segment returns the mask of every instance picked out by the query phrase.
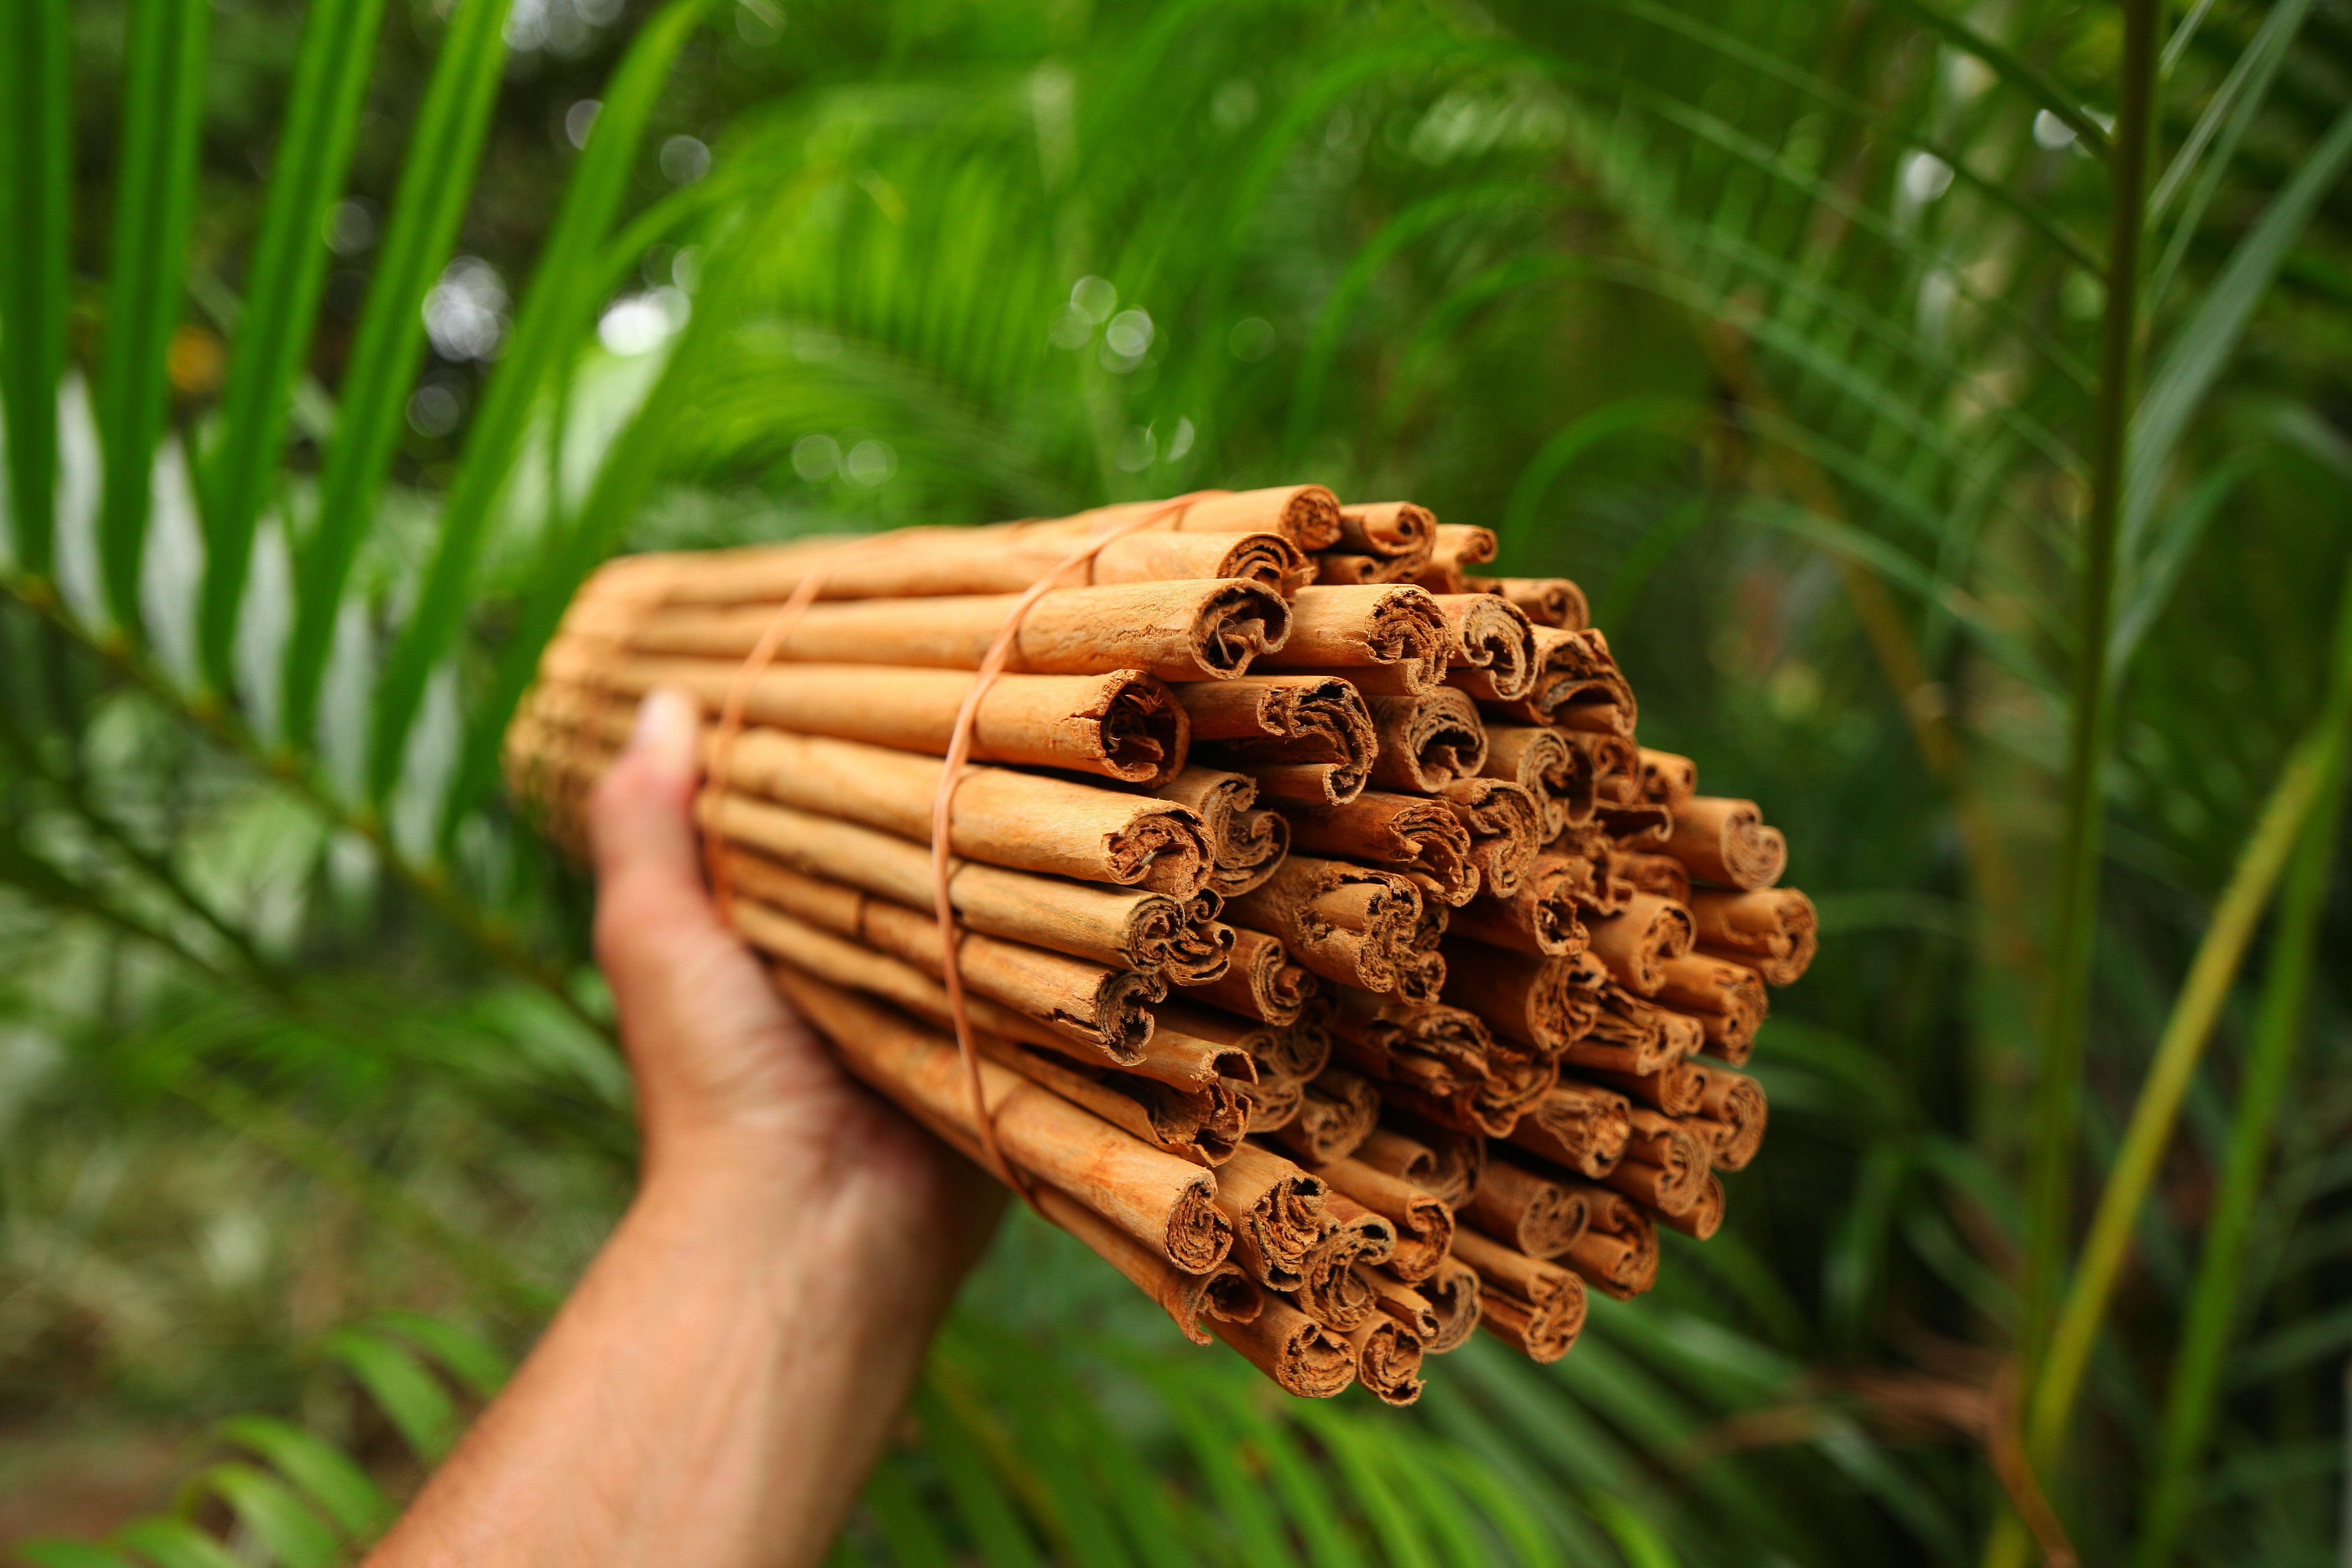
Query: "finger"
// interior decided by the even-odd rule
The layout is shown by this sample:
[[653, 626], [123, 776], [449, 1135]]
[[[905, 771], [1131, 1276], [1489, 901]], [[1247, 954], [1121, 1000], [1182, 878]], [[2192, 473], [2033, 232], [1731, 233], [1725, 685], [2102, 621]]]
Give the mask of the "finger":
[[660, 994], [689, 959], [708, 963], [714, 944], [740, 952], [740, 946], [720, 922], [705, 889], [690, 810], [698, 782], [698, 713], [691, 700], [672, 689], [656, 689], [642, 701], [628, 745], [593, 790], [586, 815], [599, 882], [597, 952], [625, 1015], [631, 994]]

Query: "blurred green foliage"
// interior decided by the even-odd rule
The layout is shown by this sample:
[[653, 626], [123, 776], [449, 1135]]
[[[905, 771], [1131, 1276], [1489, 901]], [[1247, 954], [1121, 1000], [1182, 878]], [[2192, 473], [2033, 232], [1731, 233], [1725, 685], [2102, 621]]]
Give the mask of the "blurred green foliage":
[[[1825, 952], [1761, 1037], [1775, 1134], [1716, 1241], [1670, 1249], [1654, 1297], [1597, 1308], [1583, 1344], [1548, 1371], [1477, 1344], [1444, 1363], [1418, 1411], [1287, 1406], [1222, 1352], [1192, 1352], [1121, 1283], [1058, 1237], [1016, 1223], [972, 1285], [914, 1416], [837, 1551], [843, 1561], [1849, 1563], [2014, 1557], [2021, 1279], [2036, 1148], [2087, 1215], [2125, 1128], [2221, 889], [2266, 901], [2249, 837], [2294, 760], [2340, 768], [2321, 715], [2352, 538], [2352, 15], [2339, 0], [2206, 0], [2165, 12], [2081, 4], [1307, 0], [804, 0], [23, 1], [0, 36], [0, 381], [9, 480], [0, 665], [0, 1489], [65, 1489], [64, 1438], [122, 1428], [185, 1440], [142, 1525], [38, 1561], [204, 1561], [194, 1532], [278, 1561], [333, 1560], [363, 1541], [590, 1253], [628, 1189], [627, 1100], [583, 940], [588, 892], [498, 796], [494, 744], [548, 626], [581, 575], [611, 551], [1055, 512], [1106, 500], [1307, 478], [1498, 528], [1510, 570], [1578, 577], [1643, 698], [1644, 740], [1696, 756], [1708, 788], [1763, 802], [1824, 915]], [[2352, 1071], [2332, 793], [2301, 816], [2278, 928], [2218, 970], [2220, 1013], [2144, 1205], [2119, 1187], [2132, 1242], [2064, 1444], [2037, 1458], [2046, 1519], [2096, 1560], [2333, 1561], [2343, 1458]], [[2064, 865], [2086, 843], [2098, 853], [2084, 1058], [2080, 1123], [2033, 1115]], [[2107, 260], [2128, 26], [2158, 26], [2143, 264], [2118, 292]], [[2066, 739], [2084, 660], [2116, 702], [2087, 760]], [[2119, 521], [2114, 562], [2085, 555], [2081, 522], [2105, 498]], [[2111, 298], [2139, 367], [2118, 382], [2099, 353]], [[2103, 843], [2062, 813], [2082, 785], [2104, 805]], [[2112, 588], [2111, 635], [2082, 621], [2085, 579]]]

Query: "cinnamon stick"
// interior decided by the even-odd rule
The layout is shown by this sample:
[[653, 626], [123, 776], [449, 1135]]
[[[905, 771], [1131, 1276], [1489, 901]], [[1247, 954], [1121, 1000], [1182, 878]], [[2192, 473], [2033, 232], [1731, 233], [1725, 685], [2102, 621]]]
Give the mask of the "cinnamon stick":
[[1534, 629], [1527, 615], [1508, 600], [1491, 595], [1473, 593], [1433, 596], [1448, 631], [1446, 682], [1480, 700], [1508, 703], [1526, 695], [1533, 685], [1537, 671]]
[[[1382, 1078], [1418, 1083], [1441, 1096], [1488, 1077], [1495, 1047], [1492, 1037], [1481, 1017], [1462, 1008], [1382, 996], [1351, 986], [1337, 989], [1331, 1026], [1349, 1058]], [[1396, 1063], [1399, 1058], [1414, 1059], [1444, 1069], [1435, 1073]]]
[[1561, 957], [1582, 952], [1589, 942], [1588, 928], [1580, 919], [1575, 894], [1587, 879], [1586, 867], [1565, 857], [1541, 855], [1534, 858], [1516, 893], [1507, 898], [1486, 895], [1469, 900], [1448, 920], [1451, 931], [1491, 945], [1535, 956]]
[[1440, 795], [1470, 837], [1469, 863], [1476, 874], [1476, 890], [1506, 900], [1518, 893], [1532, 869], [1542, 837], [1543, 807], [1536, 795], [1518, 785], [1498, 778], [1459, 778], [1444, 787]]
[[1567, 1170], [1595, 1180], [1604, 1180], [1622, 1163], [1633, 1134], [1632, 1109], [1622, 1096], [1593, 1085], [1563, 1080], [1529, 1108], [1509, 1134], [1511, 1142]]
[[1480, 872], [1472, 860], [1470, 833], [1449, 801], [1368, 790], [1342, 805], [1295, 804], [1286, 810], [1297, 849], [1311, 854], [1373, 863], [1404, 875], [1429, 895], [1448, 904], [1465, 903], [1478, 889]]
[[[982, 1101], [1006, 1157], [1150, 1248], [1171, 1266], [1192, 1274], [1207, 1273], [1223, 1260], [1234, 1242], [1234, 1229], [1217, 1208], [1218, 1181], [1210, 1172], [1142, 1142], [992, 1061], [979, 1062]], [[777, 980], [804, 1017], [831, 1041], [835, 1055], [853, 1074], [929, 1124], [975, 1139], [974, 1110], [963, 1067], [952, 1042], [901, 1016], [795, 970], [779, 968]]]
[[1435, 528], [1429, 561], [1417, 581], [1433, 594], [1457, 594], [1468, 591], [1465, 569], [1494, 560], [1498, 543], [1493, 531], [1482, 527], [1440, 523]]
[[1486, 1156], [1485, 1140], [1424, 1122], [1388, 1107], [1381, 1124], [1353, 1156], [1354, 1160], [1425, 1190], [1450, 1209], [1467, 1200]]
[[1257, 1282], [1281, 1291], [1297, 1289], [1307, 1253], [1337, 1225], [1326, 1208], [1324, 1182], [1281, 1156], [1255, 1143], [1244, 1142], [1218, 1171], [1214, 1205], [1230, 1224], [1233, 1257]]
[[1770, 889], [1748, 891], [1696, 888], [1689, 900], [1700, 952], [1754, 967], [1769, 986], [1792, 984], [1808, 967], [1818, 947], [1818, 917], [1808, 896], [1794, 889]]
[[1395, 1230], [1386, 1219], [1339, 1194], [1332, 1194], [1325, 1200], [1336, 1225], [1309, 1252], [1301, 1268], [1301, 1282], [1293, 1300], [1309, 1316], [1341, 1332], [1351, 1331], [1375, 1312], [1376, 1296], [1358, 1273], [1358, 1264], [1378, 1264], [1394, 1252]]
[[1188, 806], [1201, 816], [1208, 831], [1214, 863], [1208, 888], [1222, 897], [1230, 897], [1260, 885], [1288, 851], [1290, 826], [1282, 813], [1255, 807], [1260, 785], [1250, 775], [1192, 764], [1154, 793], [1158, 798]]
[[1678, 808], [1666, 850], [1685, 865], [1694, 879], [1747, 890], [1767, 888], [1778, 880], [1786, 867], [1786, 842], [1778, 830], [1763, 825], [1759, 810], [1753, 802], [1715, 796], [1692, 796]]
[[1421, 893], [1409, 879], [1394, 874], [1294, 853], [1263, 886], [1233, 900], [1226, 912], [1233, 923], [1277, 937], [1297, 962], [1322, 976], [1378, 992], [1395, 991], [1423, 912]]
[[1581, 1191], [1548, 1180], [1532, 1169], [1498, 1153], [1491, 1156], [1463, 1215], [1473, 1226], [1534, 1258], [1551, 1259], [1566, 1254], [1588, 1226], [1589, 1206]]
[[1433, 689], [1445, 676], [1450, 633], [1444, 616], [1430, 595], [1409, 584], [1315, 586], [1301, 589], [1292, 604], [1289, 636], [1281, 647], [1260, 656], [1265, 668], [1342, 674], [1361, 690], [1412, 697]]
[[1767, 1011], [1767, 994], [1761, 977], [1755, 971], [1737, 963], [1700, 956], [1681, 956], [1665, 961], [1660, 967], [1662, 984], [1657, 994], [1662, 1003], [1699, 1021], [1712, 1054], [1744, 1062], [1752, 1048], [1756, 1031]]
[[1381, 1268], [1358, 1264], [1358, 1272], [1373, 1296], [1377, 1310], [1406, 1327], [1423, 1343], [1437, 1337], [1441, 1327], [1438, 1312], [1429, 1298], [1396, 1274], [1393, 1263]]
[[1194, 1163], [1213, 1167], [1229, 1157], [1245, 1131], [1246, 1108], [1237, 1093], [1221, 1087], [1203, 1093], [1190, 1093], [1113, 1069], [1081, 1070], [994, 1036], [977, 1034], [977, 1047], [984, 1056], [1147, 1143]]
[[[1006, 675], [991, 683], [981, 703], [973, 730], [973, 760], [1064, 769], [1155, 787], [1183, 767], [1191, 725], [1168, 685], [1138, 669], [1087, 676]], [[754, 723], [943, 756], [960, 708], [974, 679], [963, 672], [842, 664], [765, 669], [747, 682], [746, 718]], [[575, 639], [557, 638], [541, 659], [543, 675], [638, 698], [658, 686], [677, 687], [716, 714], [735, 678], [735, 666], [717, 660], [617, 656]]]
[[1390, 560], [1425, 560], [1438, 537], [1436, 520], [1426, 509], [1407, 501], [1346, 504], [1340, 508], [1339, 535], [1335, 549]]
[[1433, 795], [1456, 780], [1479, 775], [1486, 760], [1486, 736], [1475, 705], [1466, 694], [1449, 687], [1417, 697], [1374, 695], [1366, 699], [1377, 735], [1378, 752], [1370, 763], [1370, 780], [1385, 790]]
[[1696, 792], [1696, 766], [1690, 758], [1675, 753], [1645, 747], [1639, 749], [1641, 797], [1674, 811]]
[[1140, 514], [1164, 510], [1166, 517], [1150, 527], [1181, 532], [1226, 533], [1242, 531], [1276, 532], [1307, 552], [1330, 549], [1340, 540], [1340, 507], [1332, 492], [1320, 485], [1299, 485], [1204, 495], [1171, 510], [1166, 501], [1141, 501], [1113, 504], [1034, 526], [1081, 538], [1123, 525]]
[[1597, 629], [1570, 630], [1555, 627], [1536, 627], [1533, 636], [1538, 671], [1526, 697], [1496, 705], [1496, 710], [1525, 723], [1554, 725], [1569, 730], [1630, 737], [1633, 731], [1638, 712], [1632, 689], [1610, 652], [1605, 637]]
[[1666, 983], [1668, 963], [1689, 953], [1695, 933], [1689, 911], [1684, 906], [1654, 894], [1637, 892], [1621, 912], [1587, 922], [1590, 951], [1605, 963], [1617, 981], [1643, 996], [1655, 997]]
[[1160, 1029], [1176, 1031], [1214, 1043], [1222, 1048], [1246, 1056], [1263, 1074], [1305, 1079], [1322, 1072], [1330, 1056], [1330, 1040], [1320, 1025], [1302, 1020], [1286, 1026], [1271, 1025], [1193, 1005], [1180, 998], [1160, 1005], [1153, 1010]]
[[1284, 1299], [1268, 1297], [1257, 1317], [1246, 1322], [1212, 1321], [1212, 1331], [1291, 1395], [1323, 1399], [1338, 1395], [1355, 1379], [1358, 1357], [1349, 1341], [1311, 1320]]
[[1571, 1348], [1585, 1321], [1586, 1306], [1583, 1280], [1570, 1269], [1528, 1257], [1466, 1228], [1456, 1236], [1456, 1255], [1477, 1272], [1481, 1287], [1485, 1326], [1541, 1364], [1557, 1362]]
[[1403, 1323], [1385, 1312], [1372, 1312], [1346, 1337], [1357, 1354], [1357, 1381], [1388, 1405], [1402, 1407], [1415, 1404], [1423, 1387], [1420, 1373], [1423, 1355], [1423, 1340]]
[[1631, 1130], [1624, 1157], [1602, 1180], [1662, 1214], [1685, 1214], [1697, 1200], [1709, 1170], [1709, 1146], [1686, 1124], [1643, 1107], [1633, 1107], [1630, 1113]]
[[1649, 1074], [1632, 1075], [1587, 1066], [1579, 1069], [1582, 1076], [1637, 1102], [1675, 1117], [1694, 1117], [1701, 1115], [1706, 1084], [1701, 1068], [1687, 1060], [1679, 1058]]
[[1570, 745], [1562, 732], [1548, 727], [1490, 722], [1486, 726], [1488, 752], [1482, 772], [1486, 776], [1513, 783], [1533, 795], [1543, 806], [1540, 843], [1549, 844], [1570, 827], [1591, 822], [1594, 808], [1593, 776], [1590, 754]]
[[1317, 977], [1293, 961], [1279, 940], [1264, 932], [1236, 928], [1231, 962], [1225, 974], [1214, 982], [1190, 990], [1190, 996], [1207, 1005], [1264, 1022], [1279, 1025], [1297, 1022], [1317, 990]]
[[1591, 1032], [1601, 1015], [1601, 979], [1596, 968], [1575, 958], [1546, 958], [1504, 950], [1481, 942], [1449, 938], [1444, 948], [1458, 994], [1476, 999], [1481, 1016], [1496, 1033], [1554, 1058]]
[[[958, 942], [958, 972], [971, 990], [1044, 1025], [1067, 1039], [1103, 1053], [1117, 1066], [1138, 1061], [1154, 1026], [1146, 1005], [1165, 997], [1165, 980], [1148, 973], [1095, 964], [1020, 943], [971, 933]], [[937, 974], [944, 969], [944, 952], [936, 918], [748, 856], [730, 855], [726, 862], [741, 896]]]
[[1275, 1134], [1273, 1141], [1308, 1166], [1318, 1166], [1350, 1153], [1368, 1137], [1377, 1123], [1380, 1107], [1380, 1095], [1372, 1082], [1342, 1068], [1329, 1068], [1305, 1084], [1301, 1113]]
[[[1246, 579], [1212, 579], [1055, 589], [1031, 601], [1008, 654], [1007, 671], [1041, 675], [1097, 675], [1140, 668], [1169, 681], [1225, 679], [1245, 673], [1254, 659], [1281, 647], [1290, 632], [1290, 610], [1280, 592]], [[931, 598], [883, 598], [809, 605], [792, 620], [768, 656], [777, 662], [975, 670], [1024, 595], [1008, 594]], [[564, 636], [603, 638], [629, 653], [741, 662], [777, 620], [773, 606], [759, 604], [653, 609], [588, 596], [577, 601], [564, 620]]]
[[1246, 1110], [1245, 1131], [1255, 1135], [1277, 1131], [1297, 1118], [1304, 1107], [1304, 1082], [1300, 1079], [1267, 1074], [1238, 1090]]
[[1430, 1279], [1418, 1285], [1416, 1289], [1431, 1305], [1438, 1322], [1437, 1333], [1423, 1340], [1424, 1353], [1445, 1353], [1465, 1343], [1482, 1319], [1483, 1293], [1478, 1275], [1470, 1266], [1449, 1255]]
[[[1383, 1260], [1395, 1278], [1410, 1285], [1428, 1279], [1450, 1249], [1455, 1224], [1452, 1211], [1425, 1187], [1354, 1157], [1344, 1157], [1313, 1166], [1330, 1189], [1385, 1217], [1395, 1229], [1394, 1250]], [[1377, 1128], [1371, 1137], [1407, 1142], [1397, 1135]]]
[[1509, 577], [1466, 576], [1465, 581], [1469, 591], [1496, 595], [1512, 602], [1536, 625], [1575, 630], [1589, 627], [1591, 621], [1587, 596], [1577, 584], [1566, 578]]
[[1655, 1281], [1659, 1248], [1654, 1226], [1650, 1215], [1636, 1203], [1606, 1186], [1586, 1189], [1590, 1217], [1587, 1229], [1563, 1260], [1591, 1285], [1613, 1298], [1623, 1301], [1650, 1289]]
[[[1225, 973], [1233, 948], [1232, 928], [1193, 916], [1216, 905], [1213, 894], [1185, 901], [1152, 892], [1108, 889], [971, 862], [950, 861], [950, 898], [960, 917], [972, 931], [1036, 946], [1103, 965], [1147, 970], [1179, 984], [1204, 984]], [[894, 836], [739, 795], [716, 795], [705, 790], [697, 802], [702, 828], [803, 874], [856, 888], [915, 910], [929, 910], [933, 897], [929, 852]]]
[[1352, 798], [1365, 787], [1380, 741], [1363, 696], [1346, 679], [1315, 675], [1266, 675], [1211, 683], [1190, 683], [1174, 689], [1208, 758], [1227, 760], [1251, 774], [1267, 793], [1288, 799], [1337, 804]]
[[1687, 906], [1693, 889], [1685, 867], [1665, 853], [1611, 852], [1612, 875], [1622, 879], [1638, 891], [1650, 893]]
[[1664, 1223], [1699, 1240], [1708, 1239], [1719, 1229], [1725, 1215], [1726, 1196], [1724, 1187], [1717, 1177], [1710, 1173], [1702, 1184], [1698, 1195], [1688, 1209], [1678, 1213], [1661, 1212], [1660, 1218]]
[[1711, 1065], [1691, 1064], [1688, 1071], [1700, 1089], [1693, 1113], [1710, 1136], [1711, 1165], [1717, 1171], [1737, 1172], [1745, 1168], [1761, 1147], [1769, 1112], [1763, 1091], [1752, 1078]]
[[1203, 1347], [1215, 1342], [1206, 1323], [1250, 1323], [1263, 1309], [1264, 1299], [1258, 1287], [1227, 1258], [1203, 1273], [1187, 1273], [1172, 1267], [1152, 1250], [1052, 1186], [1040, 1186], [1036, 1193], [1037, 1205], [1046, 1216], [1114, 1267], [1165, 1310], [1188, 1340]]

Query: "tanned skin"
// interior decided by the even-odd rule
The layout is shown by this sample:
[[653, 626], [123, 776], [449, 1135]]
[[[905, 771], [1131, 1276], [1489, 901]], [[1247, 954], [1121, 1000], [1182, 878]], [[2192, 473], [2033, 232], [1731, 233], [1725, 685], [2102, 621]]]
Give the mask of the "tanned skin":
[[704, 886], [689, 809], [697, 781], [697, 714], [686, 698], [657, 691], [644, 702], [630, 745], [596, 788], [588, 813], [599, 886], [595, 951], [613, 992], [644, 1135], [641, 1185], [621, 1222], [527, 1361], [367, 1563], [377, 1568], [688, 1564], [703, 1568], [816, 1564], [824, 1556], [906, 1402], [929, 1339], [1003, 1208], [996, 1185], [842, 1072], [716, 913]]

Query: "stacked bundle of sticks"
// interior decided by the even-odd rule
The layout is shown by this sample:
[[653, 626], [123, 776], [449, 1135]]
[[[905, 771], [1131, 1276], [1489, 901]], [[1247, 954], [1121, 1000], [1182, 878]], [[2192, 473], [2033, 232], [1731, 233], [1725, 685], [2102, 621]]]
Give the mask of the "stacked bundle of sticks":
[[1315, 485], [1107, 509], [1069, 519], [616, 560], [578, 595], [508, 737], [509, 780], [574, 842], [584, 795], [625, 738], [635, 701], [659, 685], [692, 693], [714, 717], [698, 808], [720, 905], [852, 1072], [996, 1173], [1155, 1299], [1197, 1343], [1222, 1338], [1293, 1394], [1329, 1396], [1356, 1380], [1397, 1405], [1418, 1395], [1423, 1361], [1485, 1327], [1539, 1362], [1564, 1355], [1583, 1324], [1587, 1288], [1629, 1299], [1654, 1282], [1660, 1223], [1704, 1239], [1723, 1221], [1721, 1179], [1756, 1156], [1767, 1106], [1745, 1063], [1772, 986], [1795, 980], [1815, 950], [1812, 906], [1779, 881], [1785, 845], [1749, 801], [1699, 795], [1691, 761], [1636, 744], [1634, 697], [1572, 582], [1476, 576], [1495, 540], [1403, 502], [1346, 507]]

